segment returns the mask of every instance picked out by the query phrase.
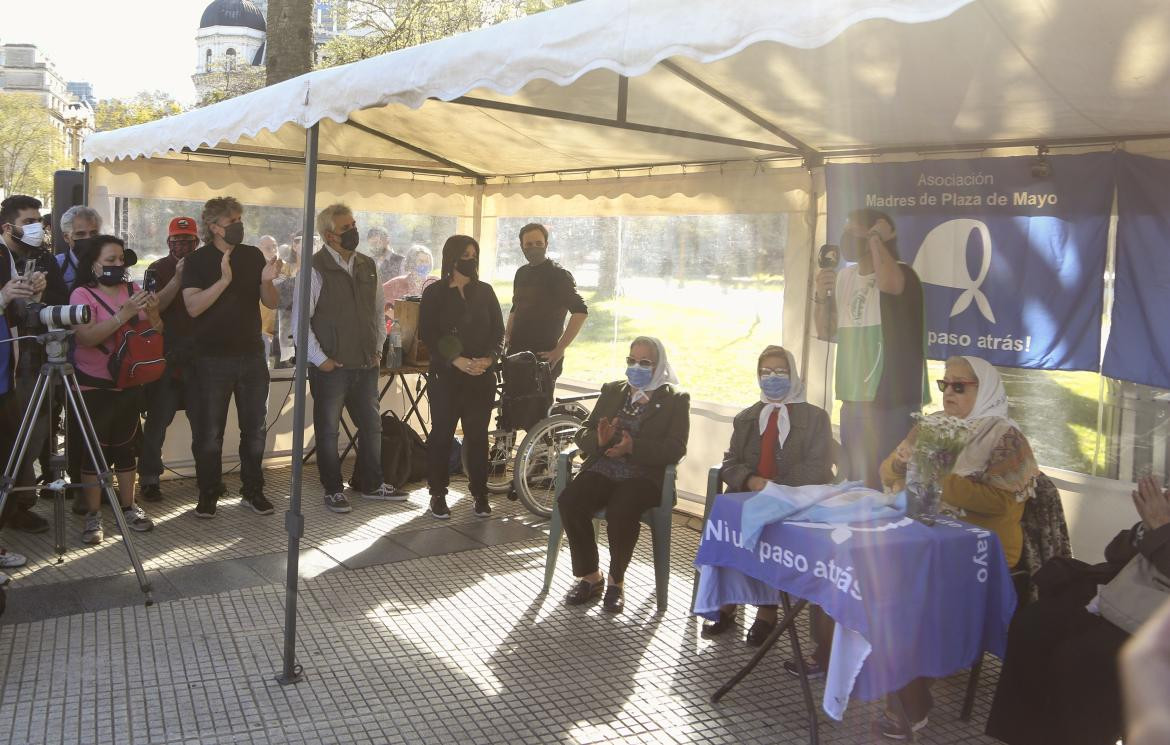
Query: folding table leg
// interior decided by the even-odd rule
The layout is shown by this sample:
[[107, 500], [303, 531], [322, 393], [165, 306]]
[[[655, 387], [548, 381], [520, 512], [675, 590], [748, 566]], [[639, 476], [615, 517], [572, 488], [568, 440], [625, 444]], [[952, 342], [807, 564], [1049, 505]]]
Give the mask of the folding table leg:
[[[793, 624], [789, 630], [789, 635], [796, 665], [797, 665], [802, 692], [808, 718], [809, 738], [810, 745], [818, 745], [819, 741], [818, 722], [818, 715], [801, 646], [797, 629]], [[781, 597], [786, 616], [792, 615], [790, 596], [786, 593], [782, 593]]]
[[785, 617], [778, 622], [775, 627], [754, 655], [736, 675], [713, 694], [711, 698], [711, 702], [717, 702], [748, 675], [779, 639], [792, 625], [799, 614], [807, 604], [806, 600], [800, 599], [785, 613]]

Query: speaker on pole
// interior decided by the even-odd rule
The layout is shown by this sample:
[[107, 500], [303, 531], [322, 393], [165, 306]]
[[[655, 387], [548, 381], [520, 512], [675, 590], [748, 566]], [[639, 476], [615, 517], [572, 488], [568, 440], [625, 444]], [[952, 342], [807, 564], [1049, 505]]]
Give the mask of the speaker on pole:
[[60, 230], [60, 218], [68, 209], [74, 206], [84, 204], [83, 187], [83, 172], [79, 170], [59, 170], [54, 173], [53, 184], [52, 237], [53, 250], [55, 254], [64, 252], [68, 249]]

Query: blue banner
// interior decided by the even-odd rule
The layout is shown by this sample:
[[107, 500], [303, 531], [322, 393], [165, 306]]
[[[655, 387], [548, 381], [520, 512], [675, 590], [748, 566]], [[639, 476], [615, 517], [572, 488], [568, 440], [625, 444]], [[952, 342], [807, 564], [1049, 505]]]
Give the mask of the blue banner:
[[826, 168], [829, 242], [838, 242], [850, 211], [867, 207], [884, 212], [894, 220], [901, 260], [913, 266], [924, 286], [929, 358], [942, 359], [958, 354], [976, 355], [996, 365], [1041, 369], [1098, 370], [1107, 240], [1114, 185], [1112, 153], [1046, 157], [1043, 166], [1033, 157], [958, 159], [882, 164], [831, 164]]
[[1110, 334], [1103, 363], [1103, 372], [1111, 377], [1163, 388], [1170, 387], [1170, 238], [1170, 161], [1122, 153], [1118, 153], [1117, 192], [1116, 275]]

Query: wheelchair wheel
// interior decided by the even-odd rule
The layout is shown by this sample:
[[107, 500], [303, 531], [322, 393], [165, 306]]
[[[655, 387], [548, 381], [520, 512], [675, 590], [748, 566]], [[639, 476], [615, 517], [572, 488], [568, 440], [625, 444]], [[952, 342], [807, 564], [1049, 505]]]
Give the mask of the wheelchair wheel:
[[576, 434], [582, 425], [583, 419], [570, 414], [560, 414], [546, 418], [535, 425], [527, 434], [516, 451], [513, 486], [520, 501], [533, 513], [545, 517], [551, 516], [555, 503], [555, 473], [558, 454], [571, 445]]
[[[513, 482], [513, 472], [512, 468], [516, 450], [517, 434], [512, 431], [497, 429], [489, 432], [489, 445], [487, 475], [487, 489], [490, 494], [506, 494], [511, 490]], [[470, 473], [467, 448], [464, 448], [461, 454], [462, 465], [464, 474], [469, 476]]]

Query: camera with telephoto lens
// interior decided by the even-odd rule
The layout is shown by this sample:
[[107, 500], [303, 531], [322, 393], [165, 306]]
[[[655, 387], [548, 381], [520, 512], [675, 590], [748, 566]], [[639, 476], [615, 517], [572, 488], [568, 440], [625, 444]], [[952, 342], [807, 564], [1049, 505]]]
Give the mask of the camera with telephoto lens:
[[60, 330], [90, 323], [90, 308], [86, 305], [47, 305], [43, 303], [31, 303], [26, 306], [25, 313], [25, 323], [27, 327], [35, 332]]

